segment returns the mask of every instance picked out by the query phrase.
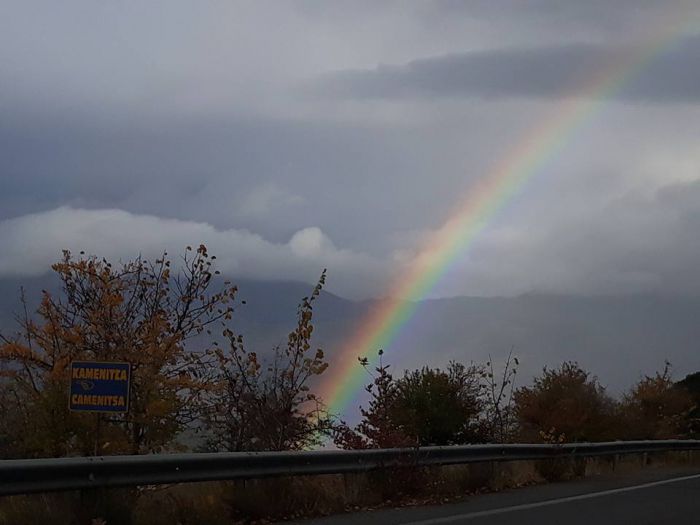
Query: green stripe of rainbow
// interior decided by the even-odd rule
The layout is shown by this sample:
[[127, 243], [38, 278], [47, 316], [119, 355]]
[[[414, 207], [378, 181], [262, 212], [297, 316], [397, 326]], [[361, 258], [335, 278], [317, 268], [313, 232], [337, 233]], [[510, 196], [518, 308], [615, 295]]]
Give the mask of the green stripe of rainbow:
[[551, 115], [529, 131], [517, 145], [466, 196], [446, 222], [432, 237], [408, 270], [393, 282], [386, 299], [381, 300], [360, 324], [353, 338], [347, 341], [336, 355], [321, 385], [320, 393], [332, 413], [342, 415], [362, 387], [367, 378], [357, 361], [358, 356], [374, 357], [378, 349], [387, 347], [396, 337], [403, 326], [410, 320], [418, 305], [417, 300], [426, 296], [458, 257], [462, 254], [497, 213], [516, 195], [523, 185], [561, 152], [578, 130], [599, 113], [609, 99], [656, 57], [662, 54], [690, 29], [696, 29], [696, 24], [689, 26], [684, 12], [678, 11], [663, 25], [663, 30], [643, 40], [645, 44], [623, 56], [611, 57], [607, 65], [585, 85], [555, 107]]

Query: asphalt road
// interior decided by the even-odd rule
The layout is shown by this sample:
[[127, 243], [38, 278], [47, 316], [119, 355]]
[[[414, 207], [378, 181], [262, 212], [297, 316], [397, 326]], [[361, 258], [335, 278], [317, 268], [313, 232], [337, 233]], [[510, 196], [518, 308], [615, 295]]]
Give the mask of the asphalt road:
[[360, 524], [375, 525], [437, 525], [448, 524], [493, 525], [514, 524], [601, 525], [700, 524], [700, 468], [666, 468], [648, 469], [628, 474], [589, 478], [585, 480], [536, 486], [473, 497], [459, 503], [434, 506], [393, 509], [348, 514], [300, 522], [306, 525], [339, 525]]

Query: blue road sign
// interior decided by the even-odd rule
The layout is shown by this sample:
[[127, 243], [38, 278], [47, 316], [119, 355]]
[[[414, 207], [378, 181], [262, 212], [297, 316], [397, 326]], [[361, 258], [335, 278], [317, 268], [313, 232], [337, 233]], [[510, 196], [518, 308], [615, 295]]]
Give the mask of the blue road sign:
[[92, 412], [128, 412], [129, 396], [130, 374], [131, 367], [129, 363], [113, 362], [101, 362], [77, 361], [71, 363], [70, 404], [70, 410]]

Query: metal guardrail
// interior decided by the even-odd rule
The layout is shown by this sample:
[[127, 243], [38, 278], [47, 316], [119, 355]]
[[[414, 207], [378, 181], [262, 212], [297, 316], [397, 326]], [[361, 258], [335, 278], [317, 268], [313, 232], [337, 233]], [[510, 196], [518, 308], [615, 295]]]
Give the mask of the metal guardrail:
[[343, 451], [174, 454], [15, 460], [0, 460], [0, 496], [31, 493], [109, 487], [151, 485], [220, 480], [249, 479], [280, 476], [310, 475], [361, 472], [383, 468], [459, 464], [485, 462], [587, 457], [662, 452], [700, 450], [700, 440], [666, 440], [593, 443], [576, 443], [559, 445], [539, 444], [474, 445], [404, 449], [383, 449]]

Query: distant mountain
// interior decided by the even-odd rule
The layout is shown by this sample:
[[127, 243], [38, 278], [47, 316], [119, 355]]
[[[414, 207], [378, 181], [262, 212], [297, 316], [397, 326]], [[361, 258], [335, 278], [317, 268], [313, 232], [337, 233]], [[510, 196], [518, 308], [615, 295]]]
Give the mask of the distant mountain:
[[22, 311], [21, 300], [21, 289], [24, 289], [26, 299], [29, 310], [35, 310], [39, 303], [42, 290], [54, 291], [58, 289], [59, 283], [57, 278], [53, 275], [48, 274], [40, 277], [22, 278], [0, 278], [0, 328], [4, 333], [15, 328], [15, 316]]
[[432, 355], [432, 361], [443, 362], [449, 359], [484, 361], [490, 355], [502, 358], [512, 346], [522, 362], [523, 381], [546, 365], [554, 366], [565, 360], [575, 360], [594, 373], [616, 394], [644, 374], [650, 374], [664, 366], [664, 360], [671, 361], [677, 378], [700, 369], [700, 297], [644, 295], [600, 296], [590, 297], [528, 294], [519, 297], [497, 298], [459, 298], [424, 301], [414, 319], [404, 330], [398, 344], [392, 348], [389, 357], [403, 346], [411, 363], [425, 361]]
[[[496, 361], [503, 359], [512, 347], [521, 360], [520, 381], [525, 382], [545, 365], [555, 366], [565, 360], [576, 360], [597, 375], [614, 395], [642, 376], [663, 368], [665, 359], [672, 362], [677, 379], [700, 369], [700, 297], [633, 295], [583, 297], [579, 296], [529, 294], [516, 297], [491, 298], [463, 297], [421, 301], [415, 316], [402, 329], [399, 336], [385, 351], [385, 359], [397, 370], [425, 365], [441, 366], [452, 360], [484, 362], [491, 353]], [[284, 344], [287, 333], [294, 327], [296, 307], [302, 297], [310, 293], [312, 285], [295, 282], [266, 282], [234, 280], [239, 287], [239, 298], [247, 302], [235, 311], [233, 328], [243, 334], [247, 345], [261, 353], [277, 344]], [[315, 308], [315, 345], [325, 348], [331, 361], [345, 339], [349, 337], [372, 306], [372, 301], [354, 302], [324, 291]], [[19, 309], [18, 295], [19, 285], [24, 284], [30, 304], [35, 306], [42, 288], [55, 290], [57, 283], [51, 277], [0, 280], [0, 328], [7, 330], [12, 324], [12, 312]]]
[[[230, 279], [238, 288], [237, 299], [246, 303], [237, 305], [234, 317], [233, 329], [244, 335], [248, 344], [271, 346], [285, 342], [287, 334], [295, 325], [297, 308], [302, 298], [309, 295], [313, 289], [313, 285], [305, 283], [288, 281], [262, 281]], [[60, 293], [60, 284], [57, 278], [51, 274], [39, 277], [0, 279], [0, 330], [9, 331], [16, 326], [15, 317], [21, 310], [21, 291], [23, 287], [29, 309], [33, 311], [38, 306], [42, 290], [46, 290], [53, 294]], [[363, 310], [362, 303], [357, 303], [323, 291], [317, 302], [314, 313], [317, 326], [317, 338], [340, 332], [349, 321], [357, 318]]]

